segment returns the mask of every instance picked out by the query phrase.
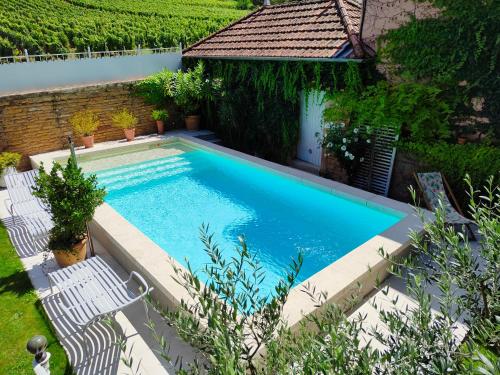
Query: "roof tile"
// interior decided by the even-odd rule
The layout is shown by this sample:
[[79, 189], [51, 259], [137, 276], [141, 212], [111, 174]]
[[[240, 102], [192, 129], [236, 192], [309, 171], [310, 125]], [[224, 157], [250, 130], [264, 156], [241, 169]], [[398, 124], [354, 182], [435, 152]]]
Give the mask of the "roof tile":
[[339, 3], [344, 5], [343, 13], [349, 20], [344, 20], [340, 11], [338, 0], [314, 0], [263, 7], [239, 21], [200, 41], [184, 51], [184, 56], [201, 58], [205, 57], [266, 58], [332, 58], [350, 40], [345, 26], [348, 21], [358, 33], [361, 14], [361, 6], [359, 0], [344, 0]]

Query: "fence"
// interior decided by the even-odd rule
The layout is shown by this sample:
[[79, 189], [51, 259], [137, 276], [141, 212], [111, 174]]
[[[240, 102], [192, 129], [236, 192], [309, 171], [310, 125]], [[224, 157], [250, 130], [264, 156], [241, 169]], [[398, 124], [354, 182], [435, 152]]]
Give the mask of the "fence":
[[13, 56], [0, 58], [0, 96], [15, 94], [25, 92], [43, 91], [55, 88], [78, 86], [120, 81], [137, 80], [166, 68], [173, 71], [180, 69], [182, 56], [180, 47], [175, 48], [141, 49], [117, 51], [111, 51], [58, 54]]
[[75, 60], [93, 58], [113, 57], [122, 56], [132, 56], [174, 52], [178, 52], [182, 50], [182, 44], [178, 47], [161, 48], [147, 49], [143, 49], [139, 46], [138, 48], [131, 50], [101, 51], [91, 51], [89, 46], [85, 52], [78, 52], [54, 54], [48, 54], [30, 55], [25, 48], [23, 55], [0, 57], [0, 64], [22, 63], [31, 62], [50, 61], [71, 60]]

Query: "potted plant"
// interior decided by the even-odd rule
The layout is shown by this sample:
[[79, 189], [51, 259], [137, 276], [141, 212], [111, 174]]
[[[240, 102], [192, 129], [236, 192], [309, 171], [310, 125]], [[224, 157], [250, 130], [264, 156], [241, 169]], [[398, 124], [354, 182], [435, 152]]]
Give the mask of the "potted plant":
[[54, 226], [50, 233], [48, 247], [52, 251], [59, 266], [64, 267], [74, 264], [85, 259], [87, 235], [87, 224], [93, 217], [96, 208], [104, 202], [105, 190], [98, 187], [96, 175], [85, 176], [74, 159], [70, 158], [65, 166], [55, 162], [49, 174], [41, 165], [34, 189], [34, 195], [40, 198], [50, 209]]
[[167, 111], [162, 109], [152, 110], [152, 119], [156, 121], [157, 128], [158, 132], [158, 134], [163, 134], [165, 129], [164, 128], [164, 123], [168, 118], [169, 116]]
[[201, 102], [205, 95], [206, 82], [203, 78], [203, 64], [199, 63], [194, 69], [190, 69], [185, 72], [178, 71], [170, 82], [169, 95], [173, 97], [174, 103], [181, 108], [184, 114], [185, 123], [188, 130], [198, 130], [201, 117], [199, 113]]
[[4, 175], [10, 173], [14, 172], [19, 164], [21, 158], [21, 154], [12, 152], [4, 152], [0, 154], [0, 186], [5, 187]]
[[99, 119], [97, 115], [94, 111], [88, 110], [84, 110], [75, 113], [69, 120], [73, 130], [74, 134], [81, 137], [82, 142], [85, 148], [90, 148], [94, 146], [94, 131], [98, 128], [99, 124]]
[[134, 140], [135, 136], [135, 127], [138, 121], [137, 117], [136, 117], [127, 109], [125, 108], [119, 112], [115, 113], [112, 117], [112, 122], [115, 127], [123, 129], [127, 141], [129, 142]]

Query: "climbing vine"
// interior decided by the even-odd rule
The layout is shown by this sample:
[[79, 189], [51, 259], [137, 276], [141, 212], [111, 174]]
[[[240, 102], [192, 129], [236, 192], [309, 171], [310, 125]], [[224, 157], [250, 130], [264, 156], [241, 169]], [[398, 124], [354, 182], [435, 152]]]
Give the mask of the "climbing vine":
[[[419, 82], [424, 81], [429, 84], [437, 86], [442, 89], [454, 111], [455, 122], [466, 122], [471, 124], [471, 131], [488, 129], [498, 138], [500, 134], [500, 126], [495, 126], [500, 120], [500, 70], [498, 64], [498, 59], [500, 52], [500, 3], [496, 0], [430, 0], [431, 4], [438, 9], [438, 14], [434, 17], [423, 19], [414, 18], [401, 27], [390, 31], [380, 41], [379, 56], [397, 74]], [[473, 98], [484, 98], [484, 105], [473, 107]], [[489, 118], [489, 123], [484, 121], [484, 117]]]
[[214, 80], [219, 80], [222, 84], [214, 106], [216, 110], [212, 115], [211, 122], [226, 144], [244, 151], [256, 154], [262, 157], [285, 163], [294, 156], [299, 134], [300, 103], [301, 91], [306, 97], [312, 92], [318, 90], [339, 90], [343, 88], [358, 85], [362, 80], [362, 74], [366, 69], [355, 63], [338, 63], [270, 61], [227, 61], [215, 60], [207, 63], [207, 74]]

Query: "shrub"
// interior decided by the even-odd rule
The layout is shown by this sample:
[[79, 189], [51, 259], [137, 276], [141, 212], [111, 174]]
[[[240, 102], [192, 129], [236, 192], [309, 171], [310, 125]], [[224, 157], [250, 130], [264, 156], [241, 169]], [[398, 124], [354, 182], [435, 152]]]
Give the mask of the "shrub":
[[93, 111], [89, 110], [81, 111], [75, 113], [69, 120], [73, 130], [74, 134], [78, 136], [88, 136], [93, 135], [95, 131], [99, 125], [99, 118], [97, 114]]
[[349, 178], [353, 177], [354, 173], [364, 160], [366, 148], [370, 146], [372, 135], [372, 128], [368, 127], [361, 128], [354, 126], [347, 126], [343, 123], [338, 124], [330, 124], [323, 140], [322, 144], [325, 151], [327, 154], [333, 153], [337, 158], [348, 173]]
[[392, 127], [401, 132], [404, 137], [416, 142], [432, 142], [449, 138], [450, 133], [448, 119], [451, 112], [449, 106], [440, 96], [441, 90], [436, 87], [415, 83], [404, 82], [391, 85], [384, 80], [360, 90], [347, 89], [343, 91], [336, 91], [327, 95], [327, 100], [331, 101], [331, 105], [324, 110], [324, 120], [328, 123], [344, 122], [357, 126], [369, 126], [375, 128]]
[[500, 148], [481, 144], [450, 144], [442, 142], [440, 143], [402, 143], [398, 148], [411, 154], [426, 165], [425, 171], [434, 170], [442, 172], [445, 176], [454, 192], [457, 199], [462, 208], [467, 211], [468, 204], [467, 187], [464, 181], [466, 174], [469, 174], [472, 180], [475, 181], [477, 187], [482, 189], [491, 173], [494, 173], [494, 185], [500, 185]]
[[137, 125], [138, 121], [137, 117], [134, 116], [128, 109], [124, 108], [123, 110], [112, 115], [112, 122], [115, 127], [123, 129], [132, 129]]
[[10, 167], [17, 168], [21, 159], [21, 154], [12, 152], [2, 152], [4, 153], [0, 153], [0, 175], [2, 174], [5, 169]]
[[167, 99], [167, 96], [165, 92], [165, 87], [168, 87], [173, 84], [171, 82], [174, 78], [175, 73], [169, 70], [165, 69], [162, 71], [149, 76], [135, 85], [135, 93], [140, 96], [144, 98], [147, 103], [160, 107], [164, 105]]
[[171, 85], [164, 88], [167, 96], [173, 98], [175, 104], [181, 108], [185, 115], [195, 114], [199, 111], [202, 100], [205, 96], [207, 88], [206, 89], [207, 82], [203, 79], [204, 70], [204, 66], [201, 62], [196, 65], [194, 69], [189, 69], [185, 72], [179, 70], [174, 76], [173, 80], [170, 81]]
[[54, 226], [50, 233], [49, 246], [50, 250], [71, 250], [72, 245], [76, 244], [84, 238], [86, 233], [86, 225], [93, 217], [96, 208], [103, 203], [105, 192], [104, 188], [98, 188], [97, 177], [93, 175], [86, 177], [73, 158], [69, 158], [66, 167], [55, 162], [50, 173], [46, 173], [43, 164], [40, 168], [34, 189], [34, 195], [42, 199], [50, 208]]
[[164, 121], [168, 119], [169, 115], [167, 111], [165, 110], [153, 110], [151, 116], [153, 120], [157, 121], [161, 120]]

